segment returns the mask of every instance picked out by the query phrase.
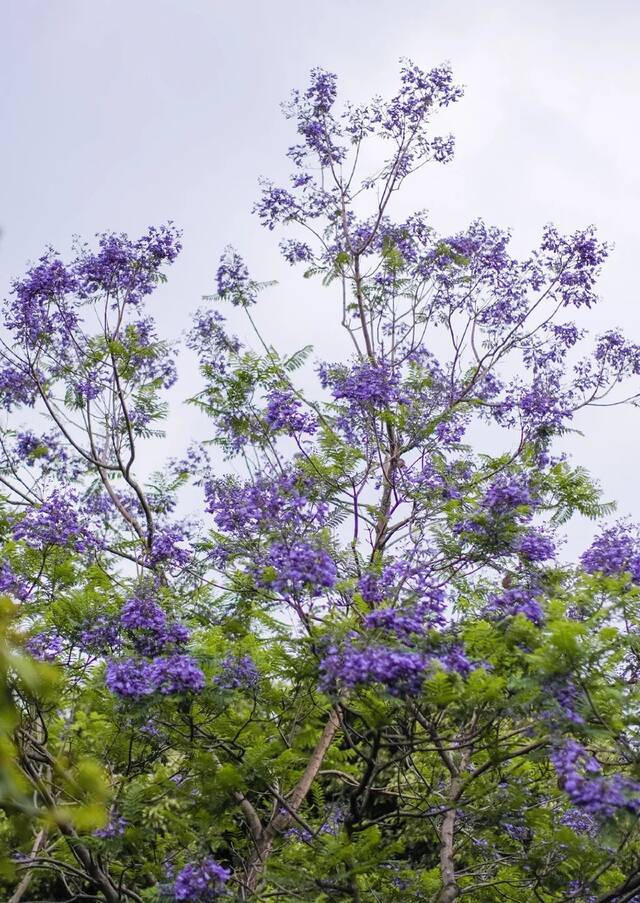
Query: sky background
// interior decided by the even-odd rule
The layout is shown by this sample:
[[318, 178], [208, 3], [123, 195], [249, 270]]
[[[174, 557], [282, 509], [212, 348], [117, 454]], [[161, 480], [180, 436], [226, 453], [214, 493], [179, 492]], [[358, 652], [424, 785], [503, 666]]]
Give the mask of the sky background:
[[[515, 250], [526, 254], [550, 219], [566, 231], [592, 223], [616, 246], [599, 286], [603, 302], [589, 319], [595, 330], [621, 325], [629, 337], [640, 341], [637, 277], [640, 197], [638, 146], [640, 135], [640, 3], [551, 0], [528, 2], [409, 0], [396, 4], [371, 0], [325, 0], [321, 3], [281, 0], [0, 0], [0, 123], [0, 298], [7, 295], [11, 281], [50, 244], [65, 255], [75, 234], [87, 239], [103, 229], [139, 234], [149, 225], [172, 219], [184, 229], [184, 250], [152, 305], [166, 335], [179, 336], [203, 294], [210, 293], [220, 251], [230, 242], [244, 254], [255, 278], [280, 281], [262, 300], [257, 316], [268, 339], [288, 351], [313, 341], [319, 357], [335, 359], [349, 346], [337, 328], [338, 297], [302, 279], [279, 258], [276, 234], [261, 229], [251, 211], [261, 174], [284, 184], [289, 170], [284, 153], [293, 140], [291, 125], [280, 115], [279, 105], [316, 65], [338, 72], [342, 97], [357, 101], [396, 90], [399, 57], [408, 56], [425, 69], [449, 59], [467, 95], [438, 122], [437, 132], [455, 131], [457, 156], [447, 167], [429, 166], [408, 188], [400, 212], [428, 208], [432, 223], [445, 233], [462, 228], [475, 217], [512, 230]], [[619, 511], [640, 519], [640, 493], [637, 471], [640, 408], [597, 409], [579, 419], [586, 436], [569, 438], [565, 447], [599, 479], [607, 498], [618, 499]], [[190, 434], [205, 438], [197, 412], [178, 403], [196, 390], [193, 367], [185, 360], [185, 374], [173, 391], [168, 443], [161, 454], [178, 452]], [[570, 546], [580, 549], [593, 529], [586, 523], [572, 526]]]

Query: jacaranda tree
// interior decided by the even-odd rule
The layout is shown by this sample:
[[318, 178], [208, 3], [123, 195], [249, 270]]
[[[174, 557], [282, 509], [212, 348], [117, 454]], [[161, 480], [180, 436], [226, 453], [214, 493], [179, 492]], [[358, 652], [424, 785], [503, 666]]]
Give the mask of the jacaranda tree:
[[[254, 326], [252, 307], [277, 304], [277, 290], [252, 278], [239, 252], [227, 247], [218, 268], [216, 290], [196, 316], [186, 343], [200, 361], [201, 385], [191, 400], [209, 417], [210, 427], [181, 458], [149, 477], [144, 450], [161, 437], [165, 391], [176, 381], [175, 348], [158, 336], [146, 302], [181, 248], [179, 232], [169, 223], [135, 240], [109, 232], [65, 262], [51, 249], [14, 284], [4, 310], [0, 400], [7, 415], [0, 437], [2, 504], [0, 763], [3, 843], [2, 899], [18, 901], [366, 901], [626, 901], [640, 899], [640, 535], [630, 522], [603, 522], [610, 513], [587, 474], [560, 453], [558, 441], [582, 407], [635, 400], [640, 348], [614, 329], [594, 338], [570, 321], [596, 304], [596, 278], [608, 251], [590, 228], [566, 236], [548, 225], [538, 248], [522, 261], [509, 252], [509, 235], [478, 220], [456, 235], [439, 235], [422, 212], [394, 221], [394, 196], [420, 167], [450, 161], [454, 139], [433, 134], [432, 118], [463, 95], [447, 65], [426, 72], [405, 61], [396, 95], [336, 112], [336, 76], [318, 69], [284, 109], [300, 139], [287, 153], [294, 171], [288, 188], [265, 182], [254, 211], [269, 231], [286, 227], [283, 256], [326, 284], [326, 311], [353, 342], [350, 357], [310, 365], [311, 348], [283, 356], [256, 327], [254, 348], [229, 333], [222, 310], [231, 303]], [[574, 566], [557, 552], [563, 526], [574, 514], [602, 520], [596, 539]], [[184, 488], [201, 500], [200, 514], [185, 514]]]

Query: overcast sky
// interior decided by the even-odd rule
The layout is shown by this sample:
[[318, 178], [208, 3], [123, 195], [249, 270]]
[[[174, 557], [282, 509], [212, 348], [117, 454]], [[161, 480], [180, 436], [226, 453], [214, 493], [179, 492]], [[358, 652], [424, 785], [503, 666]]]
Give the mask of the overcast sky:
[[[287, 270], [277, 253], [277, 237], [261, 229], [250, 213], [260, 174], [283, 180], [288, 170], [283, 151], [292, 143], [291, 126], [279, 114], [279, 104], [316, 64], [339, 73], [341, 95], [355, 101], [395, 90], [399, 57], [407, 56], [427, 68], [449, 59], [467, 97], [448, 111], [438, 129], [456, 132], [458, 153], [451, 165], [426, 169], [406, 201], [409, 208], [428, 208], [433, 224], [444, 231], [459, 229], [477, 216], [513, 230], [515, 248], [525, 253], [550, 219], [566, 230], [594, 223], [616, 247], [601, 283], [602, 305], [591, 318], [595, 329], [619, 324], [640, 342], [637, 277], [640, 197], [638, 146], [640, 135], [640, 2], [580, 0], [504, 0], [406, 0], [394, 4], [375, 0], [285, 0], [0, 0], [0, 69], [2, 73], [0, 164], [0, 295], [6, 295], [11, 280], [50, 243], [65, 254], [74, 234], [87, 238], [106, 228], [137, 235], [148, 225], [172, 219], [184, 229], [184, 251], [153, 305], [166, 333], [178, 335], [203, 293], [211, 292], [217, 259], [224, 245], [231, 242], [245, 254], [255, 278], [281, 281], [262, 302], [261, 321], [269, 339], [290, 349], [313, 340], [320, 355], [336, 359], [343, 345], [334, 328], [337, 301]], [[618, 499], [620, 512], [640, 518], [637, 466], [640, 409], [599, 410], [580, 421], [587, 436], [569, 441], [572, 452], [600, 481], [608, 498]], [[170, 426], [177, 444], [202, 425], [194, 413], [179, 408], [177, 401], [196, 389], [189, 371], [175, 389]], [[591, 532], [586, 525], [574, 528], [579, 540]]]

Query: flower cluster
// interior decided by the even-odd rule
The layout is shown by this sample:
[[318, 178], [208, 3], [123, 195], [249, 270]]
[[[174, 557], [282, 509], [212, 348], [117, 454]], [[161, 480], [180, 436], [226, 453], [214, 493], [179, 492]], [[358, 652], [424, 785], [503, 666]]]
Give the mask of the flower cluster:
[[596, 821], [591, 815], [579, 809], [573, 808], [564, 811], [559, 819], [559, 823], [564, 826], [568, 827], [576, 833], [594, 836], [597, 834], [598, 828]]
[[234, 538], [244, 540], [258, 537], [263, 532], [278, 532], [299, 536], [311, 529], [317, 529], [325, 523], [329, 506], [324, 502], [311, 500], [305, 493], [312, 486], [295, 472], [276, 477], [260, 476], [253, 482], [241, 484], [222, 480], [208, 481], [205, 485], [206, 509], [213, 515], [217, 526]]
[[397, 373], [385, 365], [375, 365], [368, 362], [355, 364], [350, 370], [342, 366], [322, 364], [318, 371], [323, 388], [330, 388], [335, 401], [344, 400], [351, 405], [387, 409], [394, 403], [402, 400]]
[[554, 557], [555, 553], [555, 545], [552, 539], [543, 533], [537, 530], [532, 530], [525, 533], [519, 538], [516, 548], [520, 555], [529, 562], [542, 562]]
[[77, 499], [69, 492], [64, 493], [60, 490], [54, 490], [38, 508], [30, 509], [13, 527], [13, 538], [24, 540], [26, 544], [34, 548], [44, 549], [48, 546], [59, 546], [68, 547], [80, 552], [96, 548], [97, 540], [90, 533], [82, 521], [78, 512]]
[[409, 559], [399, 559], [384, 564], [378, 572], [365, 573], [358, 581], [358, 590], [365, 602], [373, 606], [385, 601], [396, 605], [393, 611], [387, 608], [377, 610], [366, 616], [366, 625], [383, 627], [385, 622], [390, 626], [394, 621], [399, 634], [410, 632], [421, 633], [430, 628], [444, 625], [443, 615], [446, 604], [445, 592], [441, 586], [434, 586], [433, 577], [429, 561], [429, 550], [424, 548], [423, 555], [416, 555]]
[[0, 566], [0, 593], [8, 593], [21, 600], [26, 599], [29, 593], [29, 588], [26, 580], [15, 574], [8, 560], [4, 560]]
[[337, 569], [334, 561], [325, 549], [307, 542], [300, 541], [289, 544], [282, 542], [273, 543], [268, 549], [265, 560], [266, 569], [259, 575], [259, 582], [285, 597], [297, 596], [304, 592], [316, 597], [326, 589], [331, 589], [336, 581]]
[[250, 689], [256, 686], [260, 678], [260, 674], [256, 665], [252, 658], [248, 655], [240, 656], [228, 655], [221, 663], [222, 672], [213, 679], [213, 684], [224, 690], [245, 689]]
[[123, 698], [139, 699], [157, 693], [167, 695], [201, 691], [205, 684], [204, 674], [190, 655], [175, 653], [168, 656], [161, 656], [149, 661], [133, 658], [108, 662], [106, 676], [106, 687], [114, 694]]
[[520, 587], [508, 588], [502, 595], [494, 596], [489, 605], [489, 611], [497, 613], [502, 616], [513, 616], [521, 614], [536, 625], [542, 624], [544, 619], [543, 610], [533, 591]]
[[48, 251], [24, 278], [13, 283], [11, 304], [5, 309], [5, 326], [30, 348], [56, 340], [69, 342], [79, 322], [79, 308], [73, 298], [87, 299], [97, 295], [104, 295], [134, 306], [153, 290], [158, 281], [160, 267], [175, 260], [181, 248], [179, 231], [169, 224], [158, 228], [151, 227], [139, 240], [132, 241], [125, 235], [106, 233], [98, 236], [98, 249], [95, 253], [84, 248], [74, 262], [67, 266], [53, 250]]
[[[555, 277], [550, 285], [550, 291], [563, 305], [582, 306], [590, 307], [596, 302], [595, 285], [601, 265], [608, 256], [608, 246], [598, 241], [594, 227], [579, 231], [568, 237], [562, 236], [554, 225], [548, 225], [545, 229], [538, 262], [542, 261], [548, 268], [551, 261], [556, 264]], [[538, 271], [532, 267], [533, 279], [538, 279]]]
[[103, 623], [84, 630], [83, 637], [87, 646], [104, 650], [106, 645], [114, 651], [120, 648], [123, 640], [128, 640], [136, 651], [136, 657], [108, 661], [106, 675], [106, 684], [109, 690], [118, 696], [136, 699], [159, 692], [164, 695], [188, 692], [197, 692], [203, 689], [205, 682], [204, 674], [193, 657], [184, 652], [184, 647], [189, 638], [189, 630], [180, 622], [168, 620], [166, 614], [147, 592], [141, 592], [124, 604], [117, 624], [124, 634], [113, 644], [114, 626], [107, 618]]
[[425, 611], [419, 608], [407, 609], [395, 609], [386, 607], [377, 609], [366, 614], [363, 620], [363, 626], [367, 629], [374, 630], [378, 629], [395, 635], [403, 639], [408, 638], [413, 634], [423, 635], [425, 628]]
[[150, 655], [159, 654], [170, 649], [177, 649], [183, 646], [189, 639], [189, 632], [185, 626], [175, 621], [168, 621], [165, 613], [156, 602], [144, 595], [140, 595], [128, 600], [123, 607], [120, 617], [120, 625], [129, 634], [136, 649], [143, 654]]
[[487, 490], [482, 500], [482, 506], [494, 514], [504, 514], [520, 507], [530, 507], [535, 503], [527, 485], [520, 480], [507, 476], [500, 476], [493, 481]]
[[108, 615], [102, 614], [82, 625], [79, 638], [81, 647], [87, 652], [98, 653], [117, 650], [121, 647], [123, 641], [119, 619]]
[[97, 829], [93, 831], [94, 836], [98, 837], [101, 839], [113, 839], [122, 836], [125, 832], [128, 823], [127, 819], [115, 813], [111, 815], [111, 816], [107, 824], [102, 828]]
[[274, 431], [281, 431], [292, 434], [314, 433], [317, 429], [317, 419], [313, 416], [302, 412], [302, 403], [289, 391], [274, 390], [268, 395], [265, 419], [269, 428]]
[[162, 565], [174, 568], [182, 568], [189, 564], [193, 556], [192, 550], [188, 547], [185, 533], [182, 528], [175, 524], [161, 527], [154, 535], [148, 562], [153, 566]]
[[78, 283], [76, 290], [81, 297], [104, 294], [113, 298], [117, 296], [129, 304], [137, 307], [146, 295], [150, 294], [158, 283], [160, 266], [174, 262], [181, 249], [181, 234], [172, 223], [158, 227], [150, 227], [147, 233], [137, 240], [133, 241], [123, 234], [105, 233], [98, 237], [99, 250], [94, 253], [84, 250], [73, 270]]
[[257, 295], [257, 286], [251, 281], [248, 269], [242, 257], [233, 247], [228, 246], [221, 257], [216, 276], [217, 294], [221, 299], [228, 300], [235, 306], [247, 306], [255, 303]]
[[60, 634], [53, 630], [48, 631], [35, 634], [28, 639], [25, 644], [26, 651], [33, 657], [41, 661], [52, 662], [56, 660], [66, 644], [64, 638]]
[[379, 683], [386, 687], [389, 693], [396, 696], [406, 693], [414, 695], [419, 693], [426, 677], [430, 659], [422, 653], [379, 645], [360, 648], [348, 642], [340, 646], [331, 644], [325, 651], [320, 663], [321, 679], [321, 687], [328, 692], [333, 692], [337, 687], [348, 688], [375, 683]]
[[[578, 710], [580, 699], [580, 694], [577, 687], [571, 679], [565, 675], [559, 675], [548, 681], [545, 686], [545, 708], [543, 712], [543, 716], [555, 719], [559, 711], [564, 718], [574, 724], [584, 724], [584, 719]], [[548, 697], [547, 692], [556, 705], [551, 708], [547, 708]]]
[[635, 529], [623, 523], [619, 523], [605, 530], [595, 538], [590, 547], [582, 555], [580, 560], [583, 567], [589, 574], [601, 573], [607, 576], [630, 573], [634, 583], [640, 583], [640, 539]]
[[176, 901], [186, 901], [186, 903], [213, 903], [224, 891], [225, 886], [231, 876], [231, 872], [222, 866], [215, 860], [209, 857], [196, 864], [187, 864], [176, 876], [173, 892]]
[[569, 740], [551, 753], [551, 759], [557, 771], [562, 788], [575, 806], [589, 814], [609, 818], [621, 810], [627, 810], [637, 815], [640, 810], [640, 784], [619, 773], [608, 777], [603, 775], [601, 765], [581, 744], [574, 740]]
[[348, 150], [336, 142], [341, 135], [341, 129], [331, 113], [337, 94], [337, 76], [320, 68], [311, 69], [309, 88], [304, 92], [295, 91], [285, 110], [288, 117], [297, 119], [298, 133], [304, 138], [304, 144], [289, 148], [288, 155], [297, 165], [301, 166], [310, 152], [316, 155], [322, 167], [342, 163]]
[[22, 366], [16, 363], [7, 363], [0, 367], [0, 405], [9, 412], [15, 407], [24, 406], [34, 406], [38, 394], [38, 387], [39, 373], [35, 379], [27, 366]]

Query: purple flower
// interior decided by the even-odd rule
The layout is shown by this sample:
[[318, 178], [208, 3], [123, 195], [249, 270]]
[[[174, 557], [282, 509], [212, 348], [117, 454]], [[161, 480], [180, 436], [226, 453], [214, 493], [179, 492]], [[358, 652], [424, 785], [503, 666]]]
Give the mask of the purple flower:
[[209, 857], [196, 864], [188, 864], [176, 876], [173, 891], [176, 901], [188, 901], [188, 903], [211, 903], [223, 893], [225, 885], [231, 876], [231, 872], [222, 866], [215, 860]]
[[600, 764], [582, 745], [573, 739], [569, 739], [563, 745], [552, 752], [551, 760], [557, 772], [562, 788], [569, 797], [573, 805], [592, 815], [610, 818], [620, 810], [626, 810], [636, 814], [640, 811], [640, 784], [619, 773], [609, 776], [604, 776]]
[[15, 407], [20, 405], [33, 406], [38, 393], [36, 382], [31, 374], [17, 364], [6, 364], [0, 368], [0, 404], [5, 410], [10, 411]]
[[546, 683], [545, 689], [550, 693], [557, 706], [543, 711], [543, 717], [556, 718], [559, 710], [566, 719], [574, 724], [584, 724], [584, 719], [581, 714], [577, 711], [577, 707], [579, 700], [579, 691], [571, 679], [564, 675], [560, 675], [551, 679]]
[[391, 625], [394, 621], [398, 632], [424, 633], [427, 629], [442, 625], [444, 608], [446, 603], [444, 589], [433, 585], [431, 571], [428, 564], [429, 550], [425, 549], [427, 562], [418, 557], [413, 560], [397, 560], [385, 564], [379, 574], [365, 573], [358, 583], [358, 590], [365, 601], [371, 605], [376, 605], [384, 601], [398, 603], [398, 607], [391, 612], [388, 608], [378, 609], [365, 617], [368, 626], [378, 626], [384, 628], [386, 620], [387, 629], [392, 629]]
[[303, 210], [293, 194], [286, 189], [276, 187], [269, 182], [263, 182], [261, 198], [253, 207], [253, 212], [257, 214], [262, 224], [271, 230], [279, 223], [301, 218]]
[[459, 643], [454, 643], [445, 653], [440, 653], [438, 659], [442, 667], [447, 671], [452, 671], [464, 676], [468, 675], [472, 671], [474, 667]]
[[312, 596], [319, 596], [324, 589], [330, 589], [334, 586], [337, 575], [336, 565], [330, 555], [324, 549], [300, 540], [289, 545], [282, 542], [273, 543], [266, 554], [265, 563], [267, 570], [259, 579], [262, 584], [271, 588], [285, 597], [308, 593]]
[[114, 694], [123, 698], [137, 699], [150, 695], [155, 692], [155, 669], [153, 663], [135, 659], [127, 659], [119, 662], [112, 661], [107, 665], [106, 680], [106, 687]]
[[145, 595], [140, 595], [128, 600], [123, 607], [120, 617], [120, 625], [130, 632], [134, 646], [141, 653], [148, 655], [156, 655], [173, 650], [184, 645], [189, 640], [189, 631], [185, 626], [177, 622], [169, 622], [165, 613], [158, 604]]
[[297, 120], [297, 130], [305, 143], [289, 148], [288, 155], [298, 166], [302, 166], [307, 157], [311, 154], [317, 157], [321, 166], [329, 166], [343, 162], [347, 152], [345, 147], [338, 142], [342, 134], [342, 129], [332, 114], [332, 108], [337, 95], [337, 76], [320, 68], [311, 69], [309, 87], [304, 93], [294, 91], [288, 104], [284, 105], [285, 115]]
[[266, 421], [273, 430], [281, 430], [290, 434], [314, 433], [317, 429], [317, 421], [312, 415], [301, 413], [302, 403], [289, 391], [274, 390], [269, 395], [267, 400]]
[[221, 689], [230, 690], [242, 688], [250, 689], [256, 686], [259, 680], [260, 675], [254, 661], [249, 655], [240, 656], [228, 655], [221, 663], [222, 673], [218, 675], [214, 678], [213, 683]]
[[53, 250], [49, 250], [27, 273], [23, 279], [13, 283], [12, 290], [13, 301], [5, 308], [5, 326], [18, 337], [21, 342], [33, 349], [39, 345], [50, 343], [55, 336], [61, 334], [67, 338], [79, 320], [66, 298], [77, 290], [77, 279], [57, 256]]
[[520, 536], [516, 548], [521, 556], [530, 562], [539, 562], [547, 560], [554, 557], [555, 553], [555, 546], [553, 542], [550, 538], [539, 531], [532, 530]]
[[96, 541], [82, 523], [76, 508], [76, 500], [72, 493], [56, 490], [36, 509], [30, 510], [13, 528], [14, 539], [23, 539], [30, 547], [42, 549], [50, 545], [66, 546], [81, 552], [96, 546]]
[[305, 493], [311, 486], [310, 482], [294, 472], [272, 478], [260, 475], [254, 482], [241, 484], [220, 480], [209, 481], [204, 485], [208, 511], [213, 514], [217, 527], [236, 539], [252, 540], [266, 533], [292, 534], [299, 537], [309, 530], [325, 526], [329, 505], [309, 499]]
[[165, 658], [157, 658], [153, 663], [155, 668], [154, 679], [155, 688], [161, 693], [166, 695], [175, 693], [198, 692], [204, 688], [205, 678], [196, 661], [189, 655], [176, 653]]
[[154, 536], [149, 561], [152, 566], [163, 564], [175, 568], [182, 568], [189, 564], [193, 556], [192, 550], [186, 547], [186, 540], [184, 531], [178, 525], [168, 525], [158, 529]]
[[488, 607], [489, 611], [494, 611], [507, 616], [523, 615], [533, 623], [539, 625], [543, 623], [544, 617], [542, 609], [533, 592], [524, 588], [515, 587], [505, 591], [502, 595], [493, 597]]
[[84, 625], [80, 634], [80, 643], [87, 651], [100, 653], [110, 650], [117, 650], [121, 645], [121, 641], [118, 619], [105, 615], [100, 615]]
[[331, 692], [337, 687], [353, 688], [359, 685], [379, 683], [385, 686], [391, 695], [398, 696], [405, 692], [415, 695], [420, 692], [429, 666], [430, 659], [421, 653], [380, 645], [359, 648], [348, 642], [340, 646], [332, 645], [327, 648], [321, 660], [321, 687], [325, 690]]
[[324, 388], [329, 387], [335, 400], [345, 400], [352, 404], [386, 409], [396, 402], [403, 400], [399, 388], [398, 375], [386, 365], [376, 365], [366, 362], [357, 364], [350, 369], [340, 366], [321, 365], [319, 372], [321, 383]]
[[24, 459], [29, 459], [34, 457], [41, 451], [46, 454], [47, 450], [46, 445], [30, 431], [18, 433], [16, 444], [16, 450], [20, 457]]
[[104, 388], [101, 384], [99, 378], [96, 374], [90, 374], [83, 378], [75, 381], [75, 389], [79, 399], [85, 402], [89, 402], [94, 400], [99, 397]]
[[495, 514], [503, 514], [509, 512], [521, 506], [533, 506], [533, 500], [527, 485], [520, 480], [509, 476], [500, 476], [493, 481], [486, 492], [481, 505]]
[[581, 834], [586, 834], [593, 837], [598, 833], [598, 827], [594, 818], [590, 815], [576, 808], [572, 808], [563, 812], [559, 820], [560, 825], [568, 827], [576, 833]]
[[134, 658], [126, 659], [118, 662], [112, 661], [107, 665], [106, 684], [111, 692], [123, 698], [139, 699], [158, 692], [164, 695], [189, 692], [198, 692], [203, 689], [205, 682], [204, 675], [194, 659], [188, 655], [175, 653], [167, 657], [159, 657], [151, 661]]
[[42, 661], [50, 662], [55, 661], [65, 645], [65, 641], [63, 637], [54, 630], [47, 631], [35, 634], [26, 641], [25, 646], [26, 651], [33, 657]]
[[302, 262], [309, 262], [313, 260], [313, 250], [304, 242], [290, 239], [281, 241], [280, 248], [284, 258], [291, 264]]
[[0, 593], [7, 593], [12, 595], [21, 600], [26, 599], [29, 593], [29, 588], [27, 582], [22, 578], [16, 575], [13, 570], [9, 561], [4, 560], [0, 568]]
[[380, 608], [366, 614], [363, 620], [364, 627], [371, 630], [379, 629], [392, 633], [401, 638], [407, 638], [413, 634], [423, 635], [425, 631], [425, 611], [420, 609], [402, 609]]
[[166, 617], [164, 612], [157, 603], [147, 598], [135, 597], [126, 602], [121, 611], [120, 620], [123, 627], [130, 630], [144, 630], [155, 634], [161, 632], [165, 628]]
[[202, 370], [208, 375], [216, 374], [224, 377], [228, 368], [229, 360], [239, 353], [242, 346], [237, 338], [226, 333], [224, 326], [225, 319], [217, 310], [201, 309], [194, 314], [193, 325], [187, 337], [187, 346], [197, 353]]
[[528, 825], [507, 823], [502, 823], [502, 827], [511, 839], [523, 843], [529, 842], [532, 837], [532, 832]]
[[551, 283], [553, 296], [566, 305], [591, 307], [597, 300], [594, 287], [602, 264], [608, 255], [608, 246], [598, 241], [593, 226], [567, 237], [561, 236], [556, 227], [549, 225], [544, 230], [541, 248], [542, 258], [553, 274]]
[[216, 277], [217, 285], [217, 294], [221, 299], [228, 300], [235, 306], [247, 306], [255, 303], [257, 296], [257, 285], [250, 280], [248, 269], [243, 259], [233, 247], [228, 246], [221, 257]]
[[73, 269], [77, 285], [76, 291], [81, 298], [104, 295], [136, 307], [145, 296], [151, 293], [160, 279], [160, 267], [166, 263], [171, 264], [181, 251], [180, 232], [170, 223], [158, 227], [150, 227], [146, 234], [134, 241], [124, 234], [105, 233], [98, 236], [98, 248], [96, 252], [84, 251]]
[[117, 814], [112, 814], [108, 822], [104, 827], [93, 831], [94, 836], [104, 839], [112, 839], [116, 837], [122, 836], [125, 832], [128, 821], [124, 818]]
[[637, 529], [623, 523], [619, 523], [603, 531], [594, 539], [590, 547], [582, 555], [580, 559], [582, 565], [587, 573], [601, 573], [607, 576], [630, 573], [634, 582], [640, 583], [640, 540]]

